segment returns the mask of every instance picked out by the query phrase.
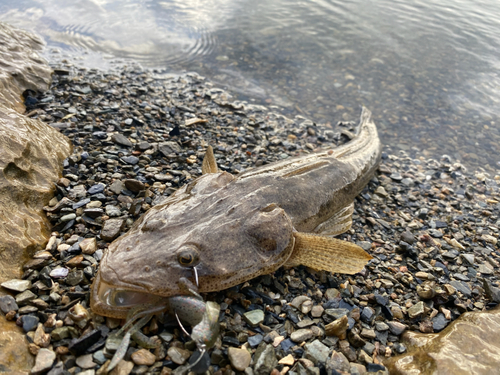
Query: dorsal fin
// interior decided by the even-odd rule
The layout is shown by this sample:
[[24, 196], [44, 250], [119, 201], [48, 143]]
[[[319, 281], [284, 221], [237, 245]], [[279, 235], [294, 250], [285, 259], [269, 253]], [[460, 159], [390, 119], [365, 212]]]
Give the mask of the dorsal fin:
[[209, 145], [207, 148], [202, 164], [202, 174], [212, 173], [216, 173], [218, 172], [218, 168], [213, 151], [212, 147]]

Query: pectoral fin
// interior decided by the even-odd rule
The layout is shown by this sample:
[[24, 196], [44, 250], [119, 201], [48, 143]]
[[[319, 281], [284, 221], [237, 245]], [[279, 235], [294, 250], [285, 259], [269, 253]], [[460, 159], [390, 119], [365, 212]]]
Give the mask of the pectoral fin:
[[361, 271], [366, 264], [372, 257], [360, 247], [352, 243], [334, 238], [317, 235], [313, 234], [296, 232], [294, 233], [295, 241], [293, 252], [286, 264], [288, 266], [303, 265], [318, 270], [323, 270], [335, 273], [353, 274]]
[[218, 168], [214, 155], [213, 150], [211, 146], [208, 146], [202, 164], [202, 174], [212, 173], [216, 173], [218, 172]]
[[312, 232], [325, 235], [338, 235], [345, 232], [351, 228], [352, 222], [352, 215], [354, 211], [354, 203], [352, 202], [338, 211], [332, 216], [324, 222], [318, 225]]

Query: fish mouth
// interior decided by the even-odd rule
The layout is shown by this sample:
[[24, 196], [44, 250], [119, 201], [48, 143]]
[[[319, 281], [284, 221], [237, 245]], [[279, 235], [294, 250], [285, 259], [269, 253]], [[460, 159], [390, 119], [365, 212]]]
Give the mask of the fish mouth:
[[134, 307], [140, 305], [147, 305], [154, 304], [164, 297], [156, 295], [118, 287], [115, 287], [103, 281], [98, 272], [91, 289], [91, 308], [96, 314], [116, 318], [122, 319], [126, 317], [129, 310]]

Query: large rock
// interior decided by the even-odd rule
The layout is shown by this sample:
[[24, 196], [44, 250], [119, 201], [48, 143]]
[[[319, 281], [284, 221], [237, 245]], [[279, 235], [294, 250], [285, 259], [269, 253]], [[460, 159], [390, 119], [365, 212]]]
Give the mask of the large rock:
[[385, 363], [391, 374], [435, 374], [446, 375], [491, 374], [498, 373], [500, 361], [500, 306], [492, 310], [484, 312], [469, 312], [462, 315], [438, 334], [425, 334], [413, 332], [406, 332], [402, 337], [408, 347], [407, 353], [390, 359]]
[[35, 358], [28, 352], [28, 341], [20, 328], [15, 325], [12, 321], [7, 322], [3, 314], [0, 313], [0, 374], [8, 373], [9, 374], [28, 374], [35, 362]]
[[[2, 65], [0, 72], [0, 223], [0, 283], [21, 276], [22, 266], [36, 250], [41, 248], [46, 244], [50, 231], [50, 225], [41, 207], [46, 205], [53, 195], [54, 182], [59, 178], [63, 161], [71, 151], [71, 144], [68, 139], [49, 126], [38, 120], [30, 119], [20, 114], [25, 110], [22, 101], [22, 94], [26, 89], [37, 90], [46, 90], [50, 81], [51, 70], [45, 62], [36, 56], [34, 51], [42, 46], [40, 39], [29, 33], [0, 23], [0, 58]], [[28, 373], [33, 366], [34, 360], [29, 353], [25, 334], [12, 322], [8, 322], [0, 315], [0, 373], [8, 370], [11, 374]], [[0, 288], [0, 295], [6, 293], [6, 289]]]
[[50, 234], [50, 228], [49, 223], [42, 209], [53, 196], [54, 183], [59, 177], [63, 161], [69, 154], [72, 148], [69, 140], [54, 129], [40, 121], [28, 118], [0, 104], [0, 217], [2, 224], [0, 228], [0, 282], [21, 276], [21, 267], [35, 251], [45, 245]]
[[44, 44], [40, 38], [33, 34], [0, 22], [0, 56], [2, 62], [0, 72], [0, 103], [10, 108], [14, 108], [21, 113], [24, 111], [21, 94], [27, 89], [35, 90], [46, 90], [51, 80], [51, 75], [52, 71], [45, 61], [38, 56], [35, 51], [40, 50]]

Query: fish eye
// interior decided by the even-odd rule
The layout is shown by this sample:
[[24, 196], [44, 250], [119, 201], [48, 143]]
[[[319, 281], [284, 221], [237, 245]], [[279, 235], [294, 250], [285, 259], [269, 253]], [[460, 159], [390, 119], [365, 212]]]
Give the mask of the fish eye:
[[189, 244], [191, 245], [186, 245], [182, 246], [178, 252], [178, 256], [177, 257], [179, 264], [186, 267], [191, 266], [193, 266], [197, 264], [199, 260], [199, 254], [198, 250], [196, 246]]

